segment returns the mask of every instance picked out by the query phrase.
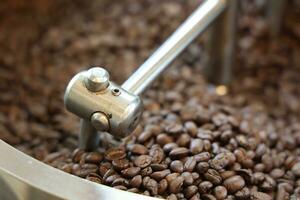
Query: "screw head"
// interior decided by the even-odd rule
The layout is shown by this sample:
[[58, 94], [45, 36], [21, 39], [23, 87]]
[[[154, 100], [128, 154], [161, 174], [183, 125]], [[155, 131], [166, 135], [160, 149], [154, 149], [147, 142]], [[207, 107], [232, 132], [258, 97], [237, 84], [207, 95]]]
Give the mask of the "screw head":
[[108, 119], [106, 115], [100, 112], [94, 112], [96, 113], [92, 114], [91, 119], [91, 123], [94, 127], [96, 130], [101, 131], [108, 131], [109, 129], [109, 123]]
[[108, 87], [109, 83], [109, 74], [105, 69], [98, 67], [93, 67], [86, 72], [85, 80], [85, 84], [88, 90], [92, 91], [93, 92], [98, 92], [104, 90]]

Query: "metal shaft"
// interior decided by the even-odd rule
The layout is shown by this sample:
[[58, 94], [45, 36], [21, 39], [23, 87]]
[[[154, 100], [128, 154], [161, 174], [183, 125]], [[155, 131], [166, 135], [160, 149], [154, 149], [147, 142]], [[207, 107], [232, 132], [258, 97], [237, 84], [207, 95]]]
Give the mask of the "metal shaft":
[[270, 29], [271, 36], [273, 37], [277, 37], [280, 33], [283, 21], [283, 16], [287, 0], [268, 0], [268, 4], [267, 13], [268, 21]]
[[152, 82], [156, 77], [160, 75], [163, 70], [181, 53], [193, 40], [209, 26], [214, 19], [218, 17], [223, 10], [225, 9], [227, 1], [225, 0], [207, 0], [201, 4], [183, 24], [164, 42], [162, 46], [157, 49], [151, 56], [151, 57], [142, 64], [134, 74], [132, 74], [128, 80], [123, 83], [122, 88], [134, 94], [138, 95], [142, 93]]
[[210, 34], [208, 39], [207, 54], [207, 61], [205, 64], [204, 73], [209, 81], [218, 84], [229, 84], [232, 78], [232, 71], [234, 67], [235, 61], [235, 51], [237, 35], [237, 29], [238, 9], [240, 0], [230, 0], [226, 9], [213, 23], [209, 30]]

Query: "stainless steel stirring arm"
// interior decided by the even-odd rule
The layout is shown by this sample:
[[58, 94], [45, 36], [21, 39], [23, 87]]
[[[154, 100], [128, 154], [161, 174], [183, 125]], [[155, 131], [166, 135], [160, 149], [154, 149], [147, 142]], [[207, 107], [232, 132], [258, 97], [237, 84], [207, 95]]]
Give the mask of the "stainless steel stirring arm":
[[129, 135], [136, 127], [140, 119], [143, 110], [142, 102], [139, 96], [152, 82], [156, 78], [160, 75], [179, 54], [220, 15], [225, 9], [229, 0], [205, 0], [186, 20], [150, 57], [121, 87], [110, 81], [108, 72], [102, 68], [96, 67], [87, 71], [81, 72], [74, 77], [69, 83], [65, 93], [65, 104], [67, 109], [82, 118], [80, 136], [80, 147], [89, 150], [97, 148], [99, 140], [99, 136], [96, 131], [108, 132], [117, 138], [123, 138]]

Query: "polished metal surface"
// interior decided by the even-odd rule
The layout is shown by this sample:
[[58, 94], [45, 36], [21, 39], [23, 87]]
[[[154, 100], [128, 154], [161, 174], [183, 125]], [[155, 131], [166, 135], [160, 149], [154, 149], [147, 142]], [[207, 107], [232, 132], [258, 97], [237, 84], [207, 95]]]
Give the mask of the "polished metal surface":
[[[84, 83], [86, 70], [76, 75], [70, 82], [66, 90], [64, 99], [66, 108], [73, 113], [80, 117], [84, 119], [83, 124], [84, 128], [81, 134], [85, 134], [84, 131], [92, 130], [89, 125], [84, 124], [86, 123], [90, 123], [92, 115], [97, 112], [100, 112], [106, 116], [109, 122], [109, 128], [107, 131], [117, 138], [123, 138], [133, 131], [137, 124], [142, 113], [142, 102], [139, 96], [131, 94], [117, 85], [112, 82], [109, 82], [109, 86], [104, 90], [97, 92], [92, 92], [86, 88]], [[87, 135], [96, 135], [91, 133], [87, 133]], [[85, 141], [89, 141], [88, 137]], [[85, 136], [80, 137], [85, 139]], [[94, 127], [96, 129], [98, 128]]]
[[0, 140], [0, 200], [59, 200], [63, 199], [74, 200], [133, 200], [154, 200], [158, 198], [155, 198], [119, 190], [103, 185], [91, 182], [66, 173], [43, 163], [17, 150], [11, 146]]
[[88, 89], [93, 92], [99, 92], [106, 89], [108, 87], [109, 83], [109, 76], [108, 72], [104, 69], [99, 67], [94, 67], [90, 69], [85, 73], [85, 84]]
[[239, 5], [240, 0], [228, 0], [228, 5], [226, 9], [213, 23], [209, 30], [209, 35], [207, 49], [207, 63], [205, 63], [204, 73], [208, 80], [216, 84], [226, 85], [229, 84], [232, 79], [232, 71], [235, 65], [236, 46], [237, 34], [237, 24]]
[[108, 116], [100, 112], [96, 112], [92, 114], [91, 120], [90, 120], [92, 125], [97, 129], [95, 130], [102, 131], [108, 131], [109, 129], [109, 121], [107, 117]]
[[215, 18], [219, 16], [221, 12], [225, 9], [226, 5], [226, 0], [205, 0], [191, 15], [154, 53], [138, 68], [136, 72], [134, 72], [127, 81], [123, 83], [122, 88], [134, 94], [138, 95], [142, 93], [151, 83], [155, 78], [159, 76], [166, 67], [188, 46], [198, 35], [204, 31]]
[[91, 151], [97, 149], [99, 145], [100, 140], [100, 136], [98, 132], [95, 127], [91, 124], [90, 120], [85, 119], [81, 119], [80, 124], [79, 143], [79, 148], [84, 149], [88, 151]]

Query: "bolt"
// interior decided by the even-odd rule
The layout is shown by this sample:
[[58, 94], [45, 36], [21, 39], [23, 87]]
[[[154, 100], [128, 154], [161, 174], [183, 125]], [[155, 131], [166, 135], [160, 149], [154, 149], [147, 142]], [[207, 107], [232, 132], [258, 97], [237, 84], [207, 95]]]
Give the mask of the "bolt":
[[91, 123], [96, 130], [101, 131], [108, 131], [109, 129], [109, 123], [108, 119], [106, 115], [100, 112], [94, 112], [96, 113], [92, 114], [91, 119]]
[[93, 92], [98, 92], [104, 90], [108, 87], [109, 83], [109, 76], [108, 72], [104, 69], [99, 67], [93, 67], [86, 72], [85, 80], [85, 84], [88, 90], [92, 91]]

